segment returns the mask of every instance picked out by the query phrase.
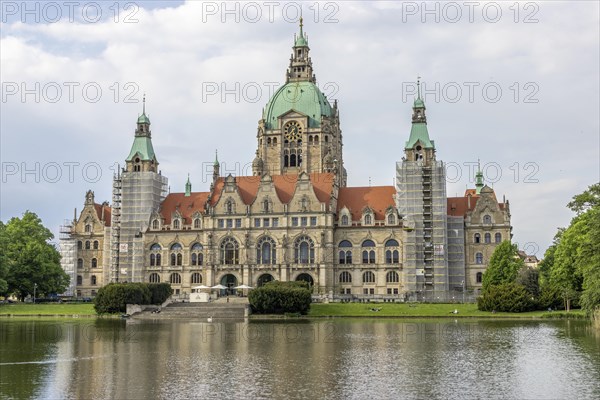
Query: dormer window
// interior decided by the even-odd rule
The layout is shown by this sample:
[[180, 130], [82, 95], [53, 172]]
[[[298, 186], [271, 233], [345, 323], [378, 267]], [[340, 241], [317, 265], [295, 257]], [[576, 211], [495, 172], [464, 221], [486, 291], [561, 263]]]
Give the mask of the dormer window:
[[201, 229], [202, 224], [201, 223], [201, 219], [199, 218], [195, 218], [194, 221], [194, 229]]
[[175, 219], [173, 222], [173, 229], [180, 229], [180, 224], [181, 224], [179, 219]]
[[371, 214], [369, 213], [367, 214], [365, 214], [363, 218], [363, 224], [366, 225], [372, 225], [373, 223], [373, 218]]
[[152, 221], [152, 229], [155, 230], [159, 230], [160, 228], [160, 224], [158, 220], [156, 219]]
[[492, 217], [489, 215], [485, 215], [483, 218], [483, 224], [490, 225], [492, 224]]
[[342, 215], [341, 220], [341, 225], [344, 226], [348, 226], [349, 224], [349, 219], [347, 215]]

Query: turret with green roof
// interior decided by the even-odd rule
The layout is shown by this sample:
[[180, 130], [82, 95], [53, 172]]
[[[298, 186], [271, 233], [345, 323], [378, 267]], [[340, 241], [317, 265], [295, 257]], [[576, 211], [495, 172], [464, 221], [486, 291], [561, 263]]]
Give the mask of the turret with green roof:
[[158, 164], [151, 140], [150, 119], [146, 114], [145, 105], [145, 95], [143, 101], [143, 111], [137, 120], [137, 126], [133, 143], [129, 154], [126, 159], [128, 170], [135, 171], [151, 171], [156, 172]]
[[427, 127], [426, 115], [425, 111], [426, 111], [425, 103], [421, 97], [420, 88], [420, 81], [417, 80], [418, 95], [413, 104], [412, 126], [409, 138], [405, 145], [405, 149], [413, 149], [419, 141], [423, 149], [435, 149], [434, 141], [430, 140]]

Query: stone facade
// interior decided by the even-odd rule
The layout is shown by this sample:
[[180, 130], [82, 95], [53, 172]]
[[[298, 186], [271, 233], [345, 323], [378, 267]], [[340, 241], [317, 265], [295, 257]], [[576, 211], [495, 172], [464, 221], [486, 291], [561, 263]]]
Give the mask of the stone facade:
[[213, 178], [208, 191], [194, 192], [188, 178], [184, 193], [166, 193], [167, 179], [157, 171], [158, 161], [151, 143], [150, 122], [144, 111], [138, 120], [133, 144], [124, 169], [114, 179], [113, 205], [94, 203], [93, 192], [87, 192], [84, 210], [73, 221], [70, 238], [79, 242], [76, 292], [78, 296], [93, 296], [98, 288], [110, 281], [170, 282], [176, 294], [190, 293], [194, 286], [221, 284], [230, 288], [243, 284], [256, 287], [270, 280], [305, 280], [311, 282], [315, 294], [387, 298], [391, 300], [418, 299], [448, 299], [455, 291], [475, 290], [480, 286], [478, 274], [484, 271], [498, 240], [510, 240], [511, 230], [508, 202], [498, 203], [493, 190], [483, 184], [483, 177], [479, 176], [476, 189], [467, 190], [464, 197], [446, 198], [444, 164], [436, 158], [436, 148], [427, 131], [424, 101], [418, 95], [413, 108], [412, 128], [404, 149], [404, 159], [396, 165], [398, 186], [348, 187], [342, 152], [343, 143], [337, 100], [332, 104], [317, 88], [306, 38], [302, 30], [295, 40], [286, 82], [272, 97], [259, 120], [252, 176], [221, 176], [219, 162], [215, 158]]

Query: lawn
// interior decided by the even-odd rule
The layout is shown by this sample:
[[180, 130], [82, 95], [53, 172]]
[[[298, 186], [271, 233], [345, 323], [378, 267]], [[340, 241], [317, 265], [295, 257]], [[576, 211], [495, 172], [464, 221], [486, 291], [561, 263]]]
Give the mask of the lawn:
[[[562, 311], [555, 312], [539, 311], [520, 313], [491, 312], [479, 311], [476, 304], [437, 304], [415, 303], [381, 303], [377, 304], [371, 303], [339, 303], [321, 304], [317, 303], [312, 305], [308, 314], [309, 317], [419, 317], [481, 317], [500, 318], [504, 317], [517, 318], [564, 318], [566, 313]], [[569, 317], [580, 318], [585, 316], [581, 310], [574, 310], [569, 313]], [[456, 309], [458, 314], [451, 313]], [[372, 311], [378, 309], [380, 311]]]
[[34, 316], [41, 315], [56, 315], [67, 316], [76, 315], [97, 316], [92, 303], [53, 303], [41, 304], [19, 303], [14, 303], [12, 304], [0, 304], [0, 315], [5, 315], [9, 314], [16, 315], [30, 315]]

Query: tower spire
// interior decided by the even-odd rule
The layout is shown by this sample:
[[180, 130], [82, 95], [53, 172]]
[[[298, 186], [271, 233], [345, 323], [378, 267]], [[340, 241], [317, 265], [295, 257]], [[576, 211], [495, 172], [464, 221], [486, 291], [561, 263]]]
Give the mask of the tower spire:
[[143, 113], [141, 114], [145, 115], [145, 105], [146, 101], [145, 92], [143, 95]]
[[417, 78], [417, 86], [418, 94], [417, 99], [421, 99], [420, 86], [420, 81], [421, 77], [419, 75]]
[[476, 174], [476, 185], [475, 183], [476, 189], [476, 194], [480, 194], [481, 190], [484, 186], [484, 183], [483, 174], [480, 167], [480, 161], [478, 158], [478, 170]]
[[192, 186], [190, 180], [190, 176], [188, 172], [188, 176], [187, 181], [185, 185], [185, 197], [189, 197], [191, 194]]

